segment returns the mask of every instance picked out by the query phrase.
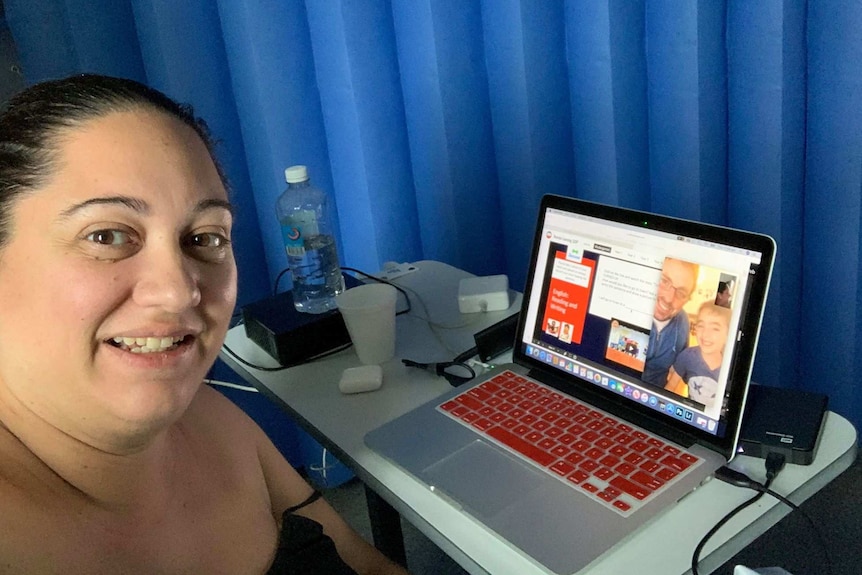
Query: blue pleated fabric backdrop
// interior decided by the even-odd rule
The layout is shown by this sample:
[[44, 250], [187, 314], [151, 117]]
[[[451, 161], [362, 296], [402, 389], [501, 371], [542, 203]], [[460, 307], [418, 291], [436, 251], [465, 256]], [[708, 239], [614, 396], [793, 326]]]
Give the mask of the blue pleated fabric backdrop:
[[86, 70], [140, 79], [197, 108], [215, 132], [240, 213], [236, 237], [242, 303], [266, 296], [286, 262], [273, 209], [288, 165], [303, 163], [336, 203], [342, 264], [374, 272], [386, 261], [440, 260], [481, 275], [508, 273], [513, 287], [522, 288], [538, 200], [545, 193], [563, 194], [768, 233], [780, 246], [754, 378], [761, 383], [827, 392], [833, 409], [862, 425], [862, 360], [860, 259], [862, 210], [862, 3], [839, 0], [567, 0], [216, 0], [5, 0], [6, 13], [28, 83]]

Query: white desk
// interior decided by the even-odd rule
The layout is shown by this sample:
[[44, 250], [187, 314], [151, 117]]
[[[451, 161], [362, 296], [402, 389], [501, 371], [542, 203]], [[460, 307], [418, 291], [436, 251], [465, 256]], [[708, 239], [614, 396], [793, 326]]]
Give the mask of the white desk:
[[[411, 292], [413, 311], [397, 318], [396, 358], [384, 364], [384, 387], [373, 393], [348, 396], [339, 393], [337, 383], [343, 370], [360, 364], [352, 349], [309, 364], [278, 372], [266, 372], [243, 366], [226, 353], [221, 356], [243, 378], [283, 405], [305, 429], [350, 467], [362, 481], [471, 574], [514, 574], [549, 573], [529, 558], [483, 526], [436, 496], [423, 484], [367, 448], [362, 439], [367, 432], [452, 388], [444, 379], [400, 364], [401, 357], [423, 362], [444, 361], [473, 346], [472, 334], [518, 310], [517, 300], [511, 311], [460, 315], [457, 304], [458, 281], [469, 274], [437, 261], [416, 262], [417, 271], [394, 281]], [[605, 575], [690, 573], [691, 553], [701, 538], [722, 516], [754, 493], [712, 480], [606, 553], [588, 573]], [[787, 465], [771, 488], [798, 504], [811, 496], [850, 466], [856, 456], [856, 431], [846, 419], [829, 412], [816, 459], [811, 466]], [[730, 520], [710, 541], [701, 554], [700, 572], [705, 574], [717, 568], [786, 515], [789, 509], [768, 495]], [[277, 363], [246, 337], [242, 325], [229, 331], [226, 344], [242, 358], [257, 365], [275, 367]], [[763, 460], [740, 456], [735, 459], [733, 466], [763, 480]], [[428, 327], [424, 306], [438, 327]]]

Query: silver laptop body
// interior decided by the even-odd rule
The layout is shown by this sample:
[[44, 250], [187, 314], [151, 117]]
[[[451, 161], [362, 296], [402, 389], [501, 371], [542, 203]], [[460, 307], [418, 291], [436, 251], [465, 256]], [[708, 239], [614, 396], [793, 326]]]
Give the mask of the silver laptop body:
[[[500, 367], [366, 434], [366, 445], [426, 483], [444, 502], [458, 506], [550, 570], [564, 575], [582, 570], [631, 533], [689, 493], [734, 456], [775, 252], [775, 242], [768, 236], [548, 194], [541, 202], [511, 363]], [[597, 501], [525, 457], [443, 412], [440, 405], [506, 370], [531, 378], [594, 409], [690, 451], [701, 462], [627, 515]], [[657, 352], [659, 300], [674, 290], [690, 291], [687, 304], [680, 312], [696, 327], [700, 308], [715, 299], [720, 286], [732, 289], [727, 338], [713, 384], [702, 386], [693, 377], [682, 395], [656, 384], [665, 377], [649, 348]], [[697, 282], [691, 290], [671, 282], [669, 260], [684, 261], [697, 268]], [[689, 348], [697, 346], [696, 329], [690, 329]]]

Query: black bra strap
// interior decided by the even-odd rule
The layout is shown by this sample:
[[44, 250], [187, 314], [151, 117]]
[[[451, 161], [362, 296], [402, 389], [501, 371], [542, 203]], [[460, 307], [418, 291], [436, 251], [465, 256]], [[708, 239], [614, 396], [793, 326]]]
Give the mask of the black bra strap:
[[303, 508], [319, 499], [323, 495], [320, 491], [316, 489], [310, 494], [305, 500], [298, 504], [288, 508], [283, 513], [293, 513], [298, 510]]

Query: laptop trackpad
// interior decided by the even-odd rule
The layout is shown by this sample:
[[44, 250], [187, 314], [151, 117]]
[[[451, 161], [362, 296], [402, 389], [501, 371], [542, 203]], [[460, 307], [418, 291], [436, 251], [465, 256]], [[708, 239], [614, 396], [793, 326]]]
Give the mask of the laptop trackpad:
[[492, 517], [510, 505], [520, 501], [541, 483], [542, 474], [525, 463], [492, 447], [480, 440], [476, 440], [425, 469], [423, 475], [430, 485], [441, 490], [479, 517], [484, 518]]

